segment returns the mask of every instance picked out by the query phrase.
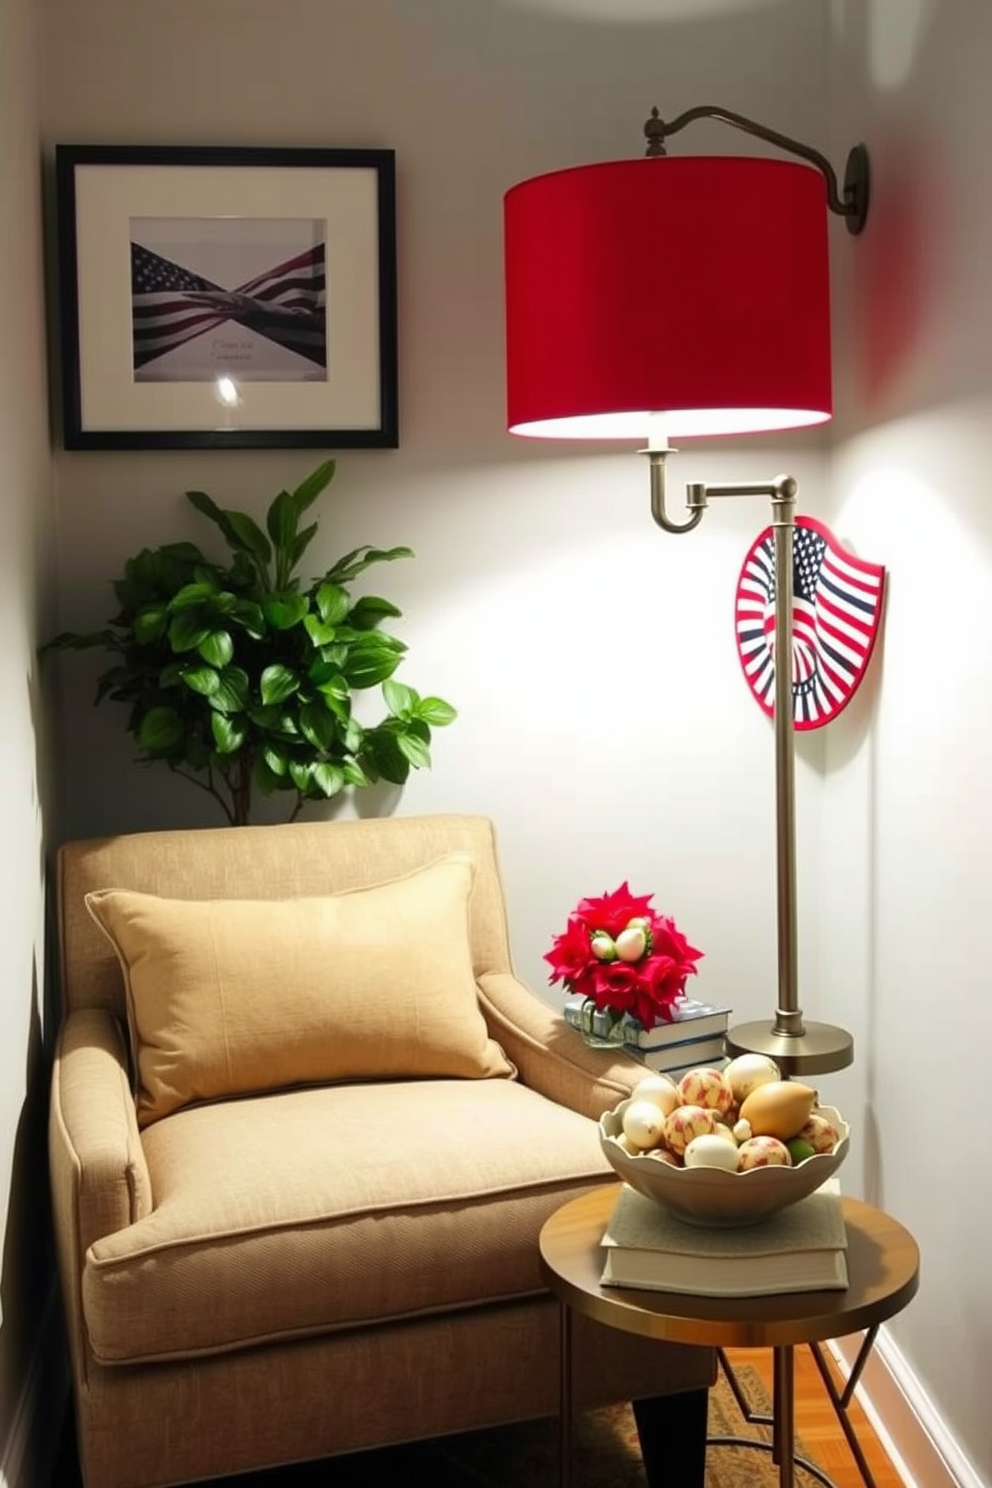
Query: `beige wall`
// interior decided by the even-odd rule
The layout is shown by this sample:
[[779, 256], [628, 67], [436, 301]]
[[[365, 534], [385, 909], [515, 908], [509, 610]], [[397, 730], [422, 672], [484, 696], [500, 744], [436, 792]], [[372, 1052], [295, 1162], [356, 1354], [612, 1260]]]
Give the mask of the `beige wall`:
[[3, 1250], [0, 1278], [0, 1470], [10, 1482], [28, 1483], [40, 1468], [28, 1427], [32, 1403], [43, 1398], [50, 1383], [44, 1378], [42, 1339], [52, 1284], [51, 1253], [48, 1240], [45, 1141], [47, 1062], [43, 1049], [44, 925], [44, 825], [49, 792], [44, 764], [45, 711], [34, 654], [39, 624], [51, 625], [54, 606], [42, 596], [52, 549], [51, 474], [47, 438], [38, 125], [35, 80], [35, 18], [32, 0], [0, 0], [0, 445], [0, 778], [3, 782], [3, 825], [0, 834], [0, 1221]]
[[987, 1051], [992, 1043], [990, 884], [992, 880], [992, 507], [989, 478], [992, 419], [992, 197], [988, 189], [988, 59], [992, 54], [992, 9], [980, 0], [846, 0], [831, 7], [833, 146], [838, 156], [858, 137], [869, 142], [876, 194], [867, 233], [848, 256], [838, 299], [840, 392], [831, 474], [833, 525], [865, 556], [886, 561], [890, 577], [879, 692], [870, 714], [842, 718], [830, 733], [824, 802], [824, 983], [835, 989], [863, 1038], [858, 1071], [865, 1193], [904, 1219], [919, 1240], [923, 1259], [921, 1294], [889, 1330], [889, 1356], [959, 1482], [973, 1488], [992, 1482], [988, 1381], [992, 1372], [992, 1310], [985, 1241], [992, 1225], [992, 1167], [973, 1147], [985, 1120]]
[[[707, 951], [705, 989], [750, 1015], [765, 1009], [775, 979], [771, 732], [738, 673], [731, 612], [736, 570], [768, 512], [726, 505], [694, 539], [666, 539], [649, 520], [646, 469], [634, 452], [534, 446], [504, 433], [502, 333], [502, 193], [518, 179], [548, 168], [639, 151], [643, 120], [656, 100], [672, 113], [710, 94], [743, 111], [782, 78], [778, 123], [814, 137], [826, 110], [818, 58], [824, 27], [816, 8], [782, 2], [701, 24], [601, 23], [489, 0], [433, 0], [415, 5], [289, 0], [275, 13], [263, 0], [139, 6], [120, 0], [45, 3], [44, 140], [393, 146], [398, 151], [401, 445], [398, 451], [342, 453], [314, 565], [362, 542], [411, 544], [418, 558], [374, 577], [402, 609], [410, 656], [399, 676], [453, 701], [461, 718], [436, 738], [435, 768], [379, 809], [481, 808], [499, 820], [520, 969], [542, 985], [542, 952], [578, 896], [626, 878], [656, 893]], [[182, 491], [199, 485], [224, 504], [260, 505], [317, 460], [310, 451], [59, 454], [61, 623], [89, 627], [113, 613], [108, 580], [141, 544], [210, 533], [184, 506]], [[67, 829], [74, 834], [218, 819], [209, 800], [183, 783], [133, 767], [131, 743], [112, 704], [93, 710], [93, 657], [64, 662]], [[785, 450], [768, 441], [706, 451], [688, 444], [672, 479], [750, 477], [792, 466], [814, 511], [823, 489], [821, 444], [801, 435]], [[820, 744], [804, 750], [801, 786], [816, 785]], [[724, 130], [721, 148], [745, 148], [746, 140]], [[807, 952], [813, 952], [815, 916], [807, 915]]]
[[[731, 1002], [742, 1018], [767, 1014], [775, 986], [771, 735], [737, 673], [730, 610], [739, 561], [766, 514], [743, 506], [713, 512], [690, 539], [665, 539], [649, 522], [643, 465], [630, 454], [527, 445], [502, 431], [501, 196], [513, 182], [544, 170], [637, 151], [645, 112], [716, 101], [828, 148], [838, 164], [858, 135], [870, 145], [877, 184], [871, 222], [857, 244], [834, 225], [839, 416], [832, 449], [808, 437], [686, 448], [672, 467], [674, 480], [752, 478], [791, 468], [801, 479], [801, 505], [891, 572], [883, 655], [869, 686], [830, 732], [801, 740], [799, 761], [802, 983], [806, 1011], [855, 1029], [857, 1064], [825, 1092], [853, 1116], [857, 1139], [844, 1184], [889, 1206], [923, 1241], [924, 1289], [887, 1335], [887, 1353], [966, 1488], [992, 1483], [985, 1399], [992, 1341], [983, 1252], [992, 1206], [982, 1149], [984, 1052], [988, 1045], [989, 720], [988, 269], [991, 244], [985, 122], [990, 9], [980, 0], [424, 0], [319, 1], [44, 0], [42, 134], [47, 148], [57, 141], [391, 146], [399, 177], [401, 449], [341, 455], [317, 559], [361, 543], [410, 543], [418, 559], [385, 571], [381, 588], [403, 606], [411, 657], [400, 675], [455, 702], [462, 717], [437, 739], [434, 773], [373, 804], [383, 810], [483, 809], [499, 823], [518, 966], [538, 986], [542, 952], [575, 898], [628, 879], [674, 913], [707, 953], [699, 990]], [[256, 506], [306, 471], [316, 454], [58, 454], [60, 624], [88, 626], [112, 613], [108, 580], [136, 547], [202, 531], [184, 511], [182, 491], [200, 485], [224, 503]], [[112, 707], [91, 708], [93, 668], [62, 666], [65, 696], [59, 721], [69, 834], [213, 820], [191, 788], [138, 769]], [[684, 149], [752, 149], [721, 130], [699, 128]]]

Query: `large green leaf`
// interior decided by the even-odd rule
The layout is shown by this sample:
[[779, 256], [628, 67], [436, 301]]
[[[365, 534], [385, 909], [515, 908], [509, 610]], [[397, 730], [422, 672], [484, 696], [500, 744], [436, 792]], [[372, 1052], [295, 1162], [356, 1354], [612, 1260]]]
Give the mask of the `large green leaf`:
[[288, 766], [288, 758], [285, 750], [277, 744], [267, 742], [262, 745], [260, 753], [263, 761], [272, 774], [278, 777], [285, 776]]
[[322, 621], [329, 626], [337, 626], [347, 616], [351, 603], [348, 592], [338, 584], [323, 581], [317, 588], [314, 598]]
[[338, 560], [327, 572], [324, 577], [326, 581], [340, 583], [349, 582], [372, 564], [391, 561], [414, 556], [413, 550], [405, 546], [399, 546], [386, 550], [364, 545]]
[[298, 738], [299, 730], [292, 714], [286, 710], [276, 706], [248, 709], [248, 717], [257, 727], [269, 734], [288, 739]]
[[173, 617], [169, 627], [169, 642], [174, 652], [182, 652], [196, 649], [210, 633], [211, 627], [204, 623], [198, 610], [182, 610]]
[[181, 610], [197, 606], [208, 600], [212, 599], [217, 590], [217, 585], [202, 581], [185, 584], [171, 599], [168, 604], [169, 613], [175, 613]]
[[252, 600], [239, 599], [231, 611], [231, 617], [251, 636], [256, 639], [263, 637], [266, 633], [266, 622], [261, 606]]
[[256, 522], [246, 513], [236, 510], [226, 509], [224, 515], [237, 540], [238, 545], [252, 556], [261, 565], [269, 564], [272, 556], [272, 548], [265, 534]]
[[343, 675], [351, 687], [358, 689], [368, 688], [385, 681], [395, 670], [406, 648], [402, 642], [378, 632], [369, 632], [359, 636], [351, 646], [342, 667]]
[[183, 673], [182, 680], [185, 685], [193, 691], [203, 696], [208, 697], [217, 692], [219, 685], [218, 672], [211, 666], [203, 665], [189, 667]]
[[309, 613], [304, 617], [304, 626], [313, 645], [318, 648], [328, 645], [334, 641], [336, 633], [334, 626], [326, 624], [316, 615]]
[[308, 509], [331, 482], [335, 474], [336, 462], [332, 459], [324, 462], [308, 475], [294, 491], [292, 497], [297, 513], [301, 514]]
[[247, 725], [240, 719], [235, 719], [215, 711], [211, 716], [211, 729], [218, 752], [223, 755], [235, 754], [243, 747], [248, 735]]
[[265, 618], [273, 629], [285, 631], [296, 625], [306, 616], [308, 609], [308, 602], [306, 598], [296, 593], [284, 591], [265, 598], [261, 604]]
[[236, 713], [244, 711], [248, 708], [250, 697], [250, 684], [247, 672], [236, 666], [228, 666], [221, 669], [218, 675], [218, 688], [210, 699], [211, 707], [222, 713]]
[[391, 714], [395, 716], [409, 716], [419, 700], [418, 694], [411, 688], [405, 684], [394, 679], [389, 679], [383, 685], [382, 691], [387, 706]]
[[422, 739], [411, 733], [401, 733], [396, 737], [399, 750], [414, 768], [429, 768], [431, 761], [429, 745]]
[[157, 706], [150, 709], [144, 716], [137, 731], [137, 742], [141, 748], [151, 753], [162, 754], [173, 750], [181, 744], [185, 733], [185, 729], [182, 719], [175, 709], [165, 706]]
[[319, 762], [314, 764], [311, 773], [311, 779], [325, 797], [329, 798], [337, 794], [344, 788], [345, 782], [344, 772], [341, 767], [329, 762]]
[[234, 652], [234, 646], [230, 632], [225, 629], [218, 629], [211, 632], [199, 645], [197, 649], [202, 658], [213, 666], [220, 668], [227, 666], [232, 660]]
[[290, 554], [291, 564], [291, 569], [295, 569], [313, 538], [316, 534], [318, 529], [318, 523], [313, 523], [301, 531], [294, 540]]
[[260, 678], [260, 691], [263, 705], [270, 706], [280, 703], [297, 691], [299, 686], [298, 678], [291, 669], [280, 663], [276, 663], [264, 668]]
[[378, 728], [367, 731], [363, 743], [363, 756], [360, 762], [364, 766], [369, 761], [377, 776], [398, 784], [404, 784], [409, 776], [410, 763], [400, 749], [395, 734], [384, 728]]
[[164, 604], [151, 604], [140, 610], [134, 619], [133, 626], [135, 640], [141, 645], [148, 645], [164, 636], [168, 621], [168, 610]]
[[294, 785], [299, 792], [304, 793], [308, 788], [314, 766], [309, 762], [294, 759], [290, 759], [288, 765], [289, 775]]
[[188, 490], [185, 494], [190, 503], [203, 515], [215, 523], [231, 546], [236, 548], [237, 542], [235, 535], [227, 519], [227, 515], [207, 493], [197, 490]]
[[277, 495], [269, 507], [266, 517], [266, 525], [269, 536], [276, 549], [288, 549], [293, 542], [296, 535], [299, 515], [293, 498], [288, 491], [283, 490]]
[[375, 627], [385, 618], [395, 618], [401, 616], [402, 611], [389, 601], [379, 596], [368, 595], [358, 599], [348, 613], [348, 623], [357, 630], [366, 630]]
[[457, 716], [455, 708], [441, 698], [434, 696], [429, 696], [418, 701], [414, 709], [415, 716], [430, 726], [435, 727], [445, 726], [451, 723]]
[[304, 737], [312, 747], [322, 752], [328, 752], [335, 741], [338, 731], [333, 713], [321, 703], [313, 702], [305, 705], [301, 708], [299, 716], [300, 729]]

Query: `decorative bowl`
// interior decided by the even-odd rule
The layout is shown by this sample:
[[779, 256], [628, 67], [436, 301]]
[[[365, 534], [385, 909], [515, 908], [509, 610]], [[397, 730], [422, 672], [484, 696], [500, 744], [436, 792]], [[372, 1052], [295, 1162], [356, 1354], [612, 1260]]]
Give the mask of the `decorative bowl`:
[[728, 1228], [748, 1226], [808, 1196], [837, 1171], [849, 1151], [850, 1128], [834, 1107], [825, 1106], [817, 1108], [835, 1125], [841, 1136], [831, 1153], [813, 1155], [794, 1167], [768, 1166], [735, 1173], [708, 1167], [682, 1168], [646, 1155], [631, 1156], [620, 1144], [623, 1115], [629, 1102], [624, 1101], [601, 1117], [599, 1128], [602, 1151], [617, 1173], [631, 1188], [666, 1207], [686, 1223], [707, 1227]]

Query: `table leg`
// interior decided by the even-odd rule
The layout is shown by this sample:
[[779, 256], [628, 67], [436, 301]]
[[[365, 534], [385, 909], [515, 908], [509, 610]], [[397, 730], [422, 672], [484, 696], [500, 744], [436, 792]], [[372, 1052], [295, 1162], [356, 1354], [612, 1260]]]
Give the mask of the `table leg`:
[[559, 1304], [560, 1333], [559, 1443], [559, 1488], [571, 1488], [572, 1445], [571, 1441], [572, 1415], [572, 1324], [570, 1308], [563, 1300]]
[[795, 1430], [794, 1397], [794, 1346], [775, 1346], [773, 1353], [773, 1460], [777, 1463], [779, 1471], [779, 1488], [794, 1488], [794, 1452]]
[[708, 1403], [708, 1390], [699, 1389], [680, 1393], [662, 1395], [632, 1402], [648, 1488], [705, 1488]]

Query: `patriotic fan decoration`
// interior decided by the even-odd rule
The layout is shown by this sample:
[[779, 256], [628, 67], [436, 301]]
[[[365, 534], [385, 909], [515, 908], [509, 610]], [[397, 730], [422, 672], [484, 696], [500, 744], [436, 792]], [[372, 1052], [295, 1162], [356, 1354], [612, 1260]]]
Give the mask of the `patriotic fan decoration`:
[[[797, 515], [793, 541], [793, 582], [792, 692], [794, 727], [798, 730], [811, 730], [832, 721], [850, 700], [865, 674], [881, 620], [885, 567], [861, 559], [843, 549], [826, 526], [813, 518]], [[739, 575], [735, 604], [737, 650], [746, 681], [762, 709], [770, 716], [774, 715], [775, 693], [774, 639], [775, 631], [775, 574], [773, 529], [768, 526], [752, 544]]]

